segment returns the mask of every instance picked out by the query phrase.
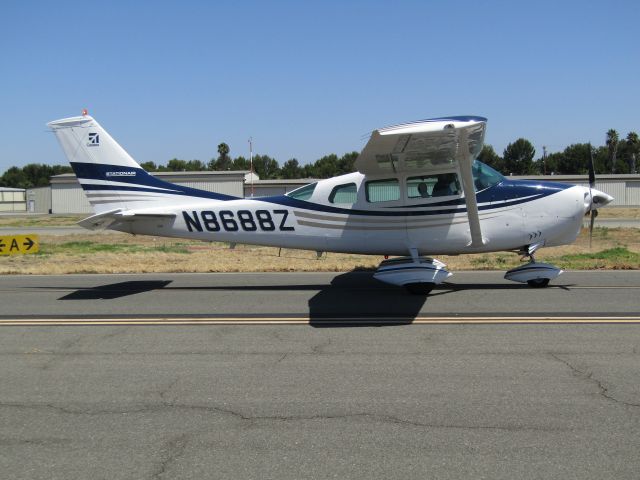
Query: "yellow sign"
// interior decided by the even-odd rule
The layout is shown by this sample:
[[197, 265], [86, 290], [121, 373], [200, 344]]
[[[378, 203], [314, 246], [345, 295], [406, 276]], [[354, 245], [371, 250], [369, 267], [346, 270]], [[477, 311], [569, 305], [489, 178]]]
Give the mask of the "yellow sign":
[[38, 235], [31, 234], [29, 235], [22, 235], [0, 236], [0, 255], [29, 254], [39, 252], [39, 239]]

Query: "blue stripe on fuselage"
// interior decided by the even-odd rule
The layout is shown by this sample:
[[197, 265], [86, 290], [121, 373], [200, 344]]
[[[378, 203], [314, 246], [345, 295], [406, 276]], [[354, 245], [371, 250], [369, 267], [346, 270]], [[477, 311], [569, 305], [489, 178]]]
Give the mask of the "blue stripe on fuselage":
[[[83, 189], [92, 191], [110, 190], [149, 192], [161, 194], [167, 194], [226, 201], [241, 198], [182, 186], [160, 180], [140, 168], [73, 162], [72, 166], [79, 179], [116, 181], [128, 185], [104, 185], [84, 184]], [[312, 211], [349, 215], [393, 217], [402, 216], [426, 216], [463, 213], [467, 211], [464, 198], [407, 206], [384, 207], [374, 210], [364, 210], [343, 208], [309, 202], [282, 195], [280, 196], [254, 197], [253, 200]], [[569, 188], [574, 185], [551, 182], [543, 182], [528, 180], [507, 180], [477, 193], [477, 202], [487, 204], [479, 206], [479, 211], [483, 211], [512, 206], [543, 198]], [[430, 210], [417, 210], [428, 207]], [[432, 210], [435, 207], [442, 207], [438, 210]], [[128, 173], [135, 173], [135, 175], [125, 175]]]
[[78, 179], [109, 181], [122, 183], [127, 185], [104, 185], [86, 184], [82, 185], [83, 189], [95, 191], [104, 190], [117, 190], [161, 193], [219, 200], [233, 200], [241, 198], [229, 195], [221, 194], [178, 185], [161, 180], [151, 175], [143, 169], [116, 165], [96, 164], [91, 163], [71, 162], [72, 167]]

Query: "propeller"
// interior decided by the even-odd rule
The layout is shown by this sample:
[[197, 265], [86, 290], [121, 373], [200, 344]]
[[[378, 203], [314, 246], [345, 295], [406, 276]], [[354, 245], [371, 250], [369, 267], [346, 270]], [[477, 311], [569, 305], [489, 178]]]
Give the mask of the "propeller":
[[589, 184], [590, 208], [590, 216], [589, 239], [589, 247], [591, 250], [594, 224], [596, 218], [598, 214], [597, 208], [594, 208], [594, 203], [592, 190], [595, 188], [595, 174], [593, 156], [593, 150], [591, 144], [589, 143], [590, 156], [588, 164]]

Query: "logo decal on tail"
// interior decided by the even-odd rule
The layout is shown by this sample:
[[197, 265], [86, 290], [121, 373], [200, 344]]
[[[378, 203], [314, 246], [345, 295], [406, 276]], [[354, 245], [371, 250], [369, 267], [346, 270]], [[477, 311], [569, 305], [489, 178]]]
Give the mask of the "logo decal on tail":
[[97, 133], [88, 133], [89, 141], [86, 145], [90, 147], [99, 146], [99, 134]]

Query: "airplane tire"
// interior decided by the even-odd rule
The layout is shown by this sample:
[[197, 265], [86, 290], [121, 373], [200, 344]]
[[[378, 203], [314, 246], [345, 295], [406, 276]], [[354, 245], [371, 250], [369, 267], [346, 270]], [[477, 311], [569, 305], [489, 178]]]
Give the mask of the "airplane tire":
[[548, 286], [550, 280], [547, 278], [538, 278], [540, 279], [535, 279], [527, 281], [527, 283], [530, 287], [537, 288], [543, 288]]
[[430, 282], [420, 282], [418, 283], [412, 283], [404, 285], [404, 286], [409, 293], [416, 295], [428, 295], [431, 291], [434, 288], [435, 284]]

